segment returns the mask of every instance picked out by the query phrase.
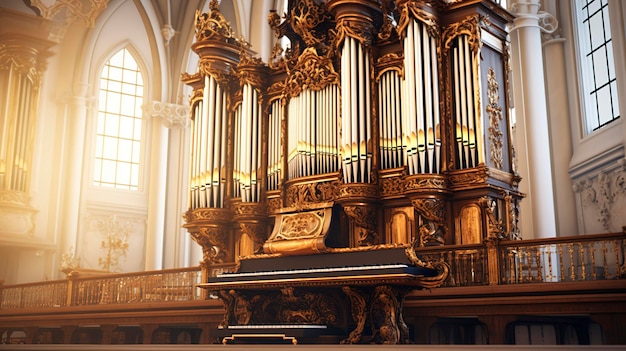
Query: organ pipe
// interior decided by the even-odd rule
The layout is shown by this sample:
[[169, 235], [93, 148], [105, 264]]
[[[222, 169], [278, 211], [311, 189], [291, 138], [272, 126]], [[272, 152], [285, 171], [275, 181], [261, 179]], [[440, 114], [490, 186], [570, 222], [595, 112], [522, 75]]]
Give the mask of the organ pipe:
[[404, 64], [406, 75], [400, 87], [407, 103], [402, 105], [402, 136], [405, 153], [404, 159], [406, 163], [409, 174], [437, 173], [441, 171], [441, 154], [439, 98], [438, 90], [437, 45], [436, 39], [430, 35], [425, 24], [417, 20], [410, 20], [407, 26], [404, 41]]

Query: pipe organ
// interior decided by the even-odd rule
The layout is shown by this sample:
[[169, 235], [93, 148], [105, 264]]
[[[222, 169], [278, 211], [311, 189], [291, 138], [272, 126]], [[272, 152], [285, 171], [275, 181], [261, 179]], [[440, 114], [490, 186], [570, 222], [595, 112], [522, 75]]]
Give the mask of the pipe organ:
[[[185, 226], [203, 249], [207, 278], [203, 287], [216, 293], [224, 303], [227, 311], [222, 329], [233, 325], [302, 324], [320, 325], [340, 331], [342, 342], [408, 343], [408, 334], [401, 316], [402, 299], [412, 289], [438, 286], [446, 279], [448, 267], [442, 262], [426, 262], [418, 256], [421, 246], [472, 244], [518, 238], [519, 176], [514, 172], [509, 119], [509, 58], [506, 25], [513, 17], [496, 2], [488, 0], [447, 1], [441, 0], [298, 0], [290, 1], [287, 13], [270, 12], [268, 22], [277, 37], [271, 60], [266, 63], [255, 57], [249, 44], [235, 36], [213, 0], [208, 13], [196, 13], [196, 40], [192, 48], [200, 57], [197, 73], [183, 75], [183, 81], [194, 89], [190, 99], [192, 127], [189, 206]], [[325, 305], [314, 307], [305, 302], [311, 298]], [[283, 37], [291, 43], [287, 49], [280, 46]], [[289, 307], [276, 315], [276, 304]], [[273, 267], [270, 272], [258, 272], [264, 266]]]

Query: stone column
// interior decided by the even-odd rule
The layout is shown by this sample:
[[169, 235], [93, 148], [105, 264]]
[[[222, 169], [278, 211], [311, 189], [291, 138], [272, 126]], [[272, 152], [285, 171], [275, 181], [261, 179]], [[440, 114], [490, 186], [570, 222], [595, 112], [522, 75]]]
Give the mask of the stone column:
[[[551, 33], [544, 33], [544, 45], [543, 43], [546, 89], [550, 129], [552, 162], [554, 175], [554, 185], [556, 209], [556, 218], [557, 232], [561, 235], [576, 235], [578, 231], [576, 212], [576, 202], [569, 171], [569, 165], [572, 155], [572, 140], [570, 124], [570, 115], [568, 97], [568, 80], [565, 65], [565, 53], [564, 49], [565, 39], [561, 37], [556, 22], [553, 17], [545, 17], [552, 22], [544, 21], [544, 28], [549, 25]], [[553, 13], [558, 13], [558, 1], [553, 0], [545, 3], [546, 9]]]
[[541, 36], [539, 0], [530, 0], [513, 4], [513, 11], [517, 14], [512, 27], [512, 66], [517, 89], [515, 105], [517, 122], [516, 131], [516, 148], [518, 152], [518, 170], [523, 179], [519, 189], [528, 196], [522, 203], [522, 233], [525, 238], [540, 238], [553, 237], [557, 235], [553, 170], [551, 160], [550, 133], [547, 109]]
[[[183, 206], [176, 195], [187, 187], [181, 187], [181, 179], [185, 173], [179, 158], [169, 158], [172, 154], [170, 139], [174, 133], [173, 129], [186, 124], [188, 113], [188, 106], [153, 101], [147, 110], [147, 114], [152, 117], [159, 117], [153, 119], [151, 164], [150, 169], [151, 175], [149, 191], [149, 204], [146, 237], [146, 270], [153, 270], [175, 267], [174, 257], [178, 255], [177, 251], [181, 249], [178, 244], [178, 237], [181, 233], [182, 221], [181, 215]], [[179, 142], [177, 149], [182, 146]], [[178, 156], [182, 154], [179, 149]], [[170, 172], [174, 169], [178, 172]]]

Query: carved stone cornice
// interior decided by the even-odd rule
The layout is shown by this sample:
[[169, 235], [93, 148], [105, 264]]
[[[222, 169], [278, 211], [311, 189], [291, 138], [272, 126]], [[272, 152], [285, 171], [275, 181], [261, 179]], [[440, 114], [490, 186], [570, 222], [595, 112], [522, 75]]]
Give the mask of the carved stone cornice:
[[[34, 0], [30, 0], [30, 6], [38, 9], [41, 17], [48, 19], [53, 19], [60, 22], [70, 23], [76, 20], [79, 20], [89, 27], [93, 27], [98, 16], [108, 5], [109, 0], [80, 0], [76, 1], [58, 0], [50, 1]], [[64, 16], [64, 18], [59, 17]]]
[[614, 215], [621, 216], [619, 212], [619, 206], [614, 206], [620, 196], [626, 196], [626, 160], [622, 159], [616, 163], [618, 167], [615, 169], [606, 169], [599, 172], [597, 176], [580, 180], [574, 183], [573, 188], [575, 193], [580, 194], [582, 202], [583, 208], [591, 208], [596, 210], [598, 214], [597, 220], [601, 224], [603, 229], [608, 232], [616, 229], [611, 226], [612, 220]]
[[148, 116], [162, 118], [164, 125], [168, 128], [172, 128], [176, 126], [189, 127], [189, 106], [156, 101], [152, 101], [147, 108], [147, 112]]

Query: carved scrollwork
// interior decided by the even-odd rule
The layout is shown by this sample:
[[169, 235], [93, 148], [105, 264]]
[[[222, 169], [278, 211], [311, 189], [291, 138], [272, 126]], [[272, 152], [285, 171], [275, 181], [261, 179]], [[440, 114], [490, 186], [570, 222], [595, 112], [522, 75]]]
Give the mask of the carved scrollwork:
[[356, 184], [354, 183], [350, 184], [342, 184], [339, 188], [338, 199], [356, 199], [360, 198], [373, 199], [378, 199], [379, 195], [379, 188], [370, 184]]
[[240, 55], [240, 61], [237, 67], [237, 75], [240, 81], [240, 85], [248, 84], [257, 89], [262, 88], [265, 84], [266, 77], [264, 73], [265, 65], [260, 58], [250, 56], [249, 54], [243, 52]]
[[308, 47], [315, 47], [325, 42], [327, 38], [326, 34], [315, 29], [321, 24], [330, 19], [330, 17], [324, 5], [319, 5], [313, 0], [305, 0], [303, 1], [298, 1], [295, 6], [291, 9], [290, 15], [292, 28], [295, 33], [299, 35], [307, 46]]
[[380, 182], [381, 188], [381, 196], [384, 197], [398, 195], [403, 195], [405, 187], [405, 183], [403, 178], [398, 176], [399, 177], [381, 178]]
[[289, 76], [284, 84], [285, 90], [285, 95], [289, 97], [294, 97], [300, 94], [304, 87], [313, 90], [320, 90], [331, 84], [340, 85], [340, 78], [335, 70], [331, 59], [325, 56], [319, 56], [314, 48], [308, 47], [298, 59], [296, 66], [289, 72]]
[[356, 228], [356, 238], [358, 246], [367, 246], [379, 244], [379, 236], [377, 230], [377, 218], [376, 207], [369, 205], [344, 205], [343, 207], [344, 211], [352, 221]]
[[445, 52], [449, 51], [453, 44], [453, 40], [460, 35], [468, 35], [468, 43], [474, 55], [478, 55], [479, 52], [482, 45], [481, 36], [481, 28], [490, 26], [490, 21], [485, 17], [481, 15], [472, 15], [459, 22], [456, 22], [445, 28], [442, 35]]
[[218, 1], [216, 0], [211, 0], [209, 7], [210, 11], [207, 13], [202, 13], [198, 10], [196, 11], [195, 20], [195, 36], [197, 41], [210, 40], [215, 40], [232, 42], [235, 38], [234, 33], [229, 23], [219, 10]]
[[406, 1], [401, 4], [400, 9], [400, 18], [398, 22], [398, 26], [396, 28], [398, 35], [402, 38], [405, 36], [406, 30], [410, 20], [414, 19], [424, 23], [427, 27], [427, 31], [432, 38], [439, 38], [441, 30], [435, 16], [419, 7], [418, 2]]
[[502, 169], [503, 165], [503, 134], [501, 130], [500, 123], [503, 120], [502, 109], [499, 105], [499, 94], [498, 87], [499, 85], [494, 70], [491, 66], [488, 71], [487, 78], [488, 85], [487, 88], [488, 103], [486, 107], [486, 112], [489, 119], [489, 126], [488, 128], [490, 144], [490, 159], [495, 168]]
[[336, 45], [338, 48], [346, 37], [351, 37], [357, 39], [360, 43], [362, 45], [367, 48], [371, 47], [374, 42], [374, 35], [375, 29], [372, 22], [364, 19], [346, 18], [341, 18], [337, 21], [336, 28], [337, 33], [336, 40]]
[[330, 182], [321, 182], [291, 185], [287, 189], [286, 203], [287, 207], [294, 207], [299, 210], [306, 208], [307, 204], [332, 201], [336, 199], [337, 195], [337, 190], [339, 187], [339, 182], [335, 180]]
[[351, 306], [352, 318], [356, 323], [356, 327], [352, 330], [347, 338], [341, 341], [342, 344], [354, 344], [359, 342], [364, 329], [367, 318], [366, 309], [366, 300], [363, 294], [355, 289], [345, 285], [342, 289], [344, 293], [348, 296]]
[[404, 187], [405, 191], [417, 191], [426, 189], [429, 190], [444, 190], [448, 187], [448, 183], [445, 177], [434, 176], [428, 175], [430, 176], [408, 177], [404, 182]]
[[445, 223], [445, 201], [437, 198], [422, 198], [410, 200], [415, 210], [421, 217], [423, 222], [418, 229], [418, 236], [413, 245], [419, 247], [425, 246], [444, 245], [445, 243], [445, 235], [447, 232], [447, 227]]
[[222, 263], [227, 256], [226, 237], [227, 232], [223, 228], [215, 227], [202, 227], [195, 231], [190, 230], [190, 234], [193, 240], [197, 242], [202, 247], [203, 253], [203, 263], [207, 265], [217, 263]]
[[488, 196], [482, 196], [478, 201], [479, 206], [483, 209], [485, 214], [487, 218], [487, 240], [498, 240], [504, 236], [504, 230], [502, 221], [496, 218], [497, 204], [495, 200]]
[[489, 178], [488, 168], [483, 165], [479, 167], [472, 169], [468, 171], [453, 172], [449, 174], [449, 180], [452, 186], [459, 187], [471, 185], [482, 184], [486, 183]]
[[199, 221], [226, 222], [230, 221], [232, 218], [232, 213], [230, 210], [210, 208], [199, 208], [188, 211], [184, 214], [184, 218], [187, 223], [190, 223]]
[[344, 309], [342, 305], [343, 301], [334, 294], [327, 291], [324, 293], [290, 287], [286, 287], [276, 291], [269, 291], [253, 293], [245, 291], [223, 290], [219, 292], [219, 296], [225, 307], [226, 317], [221, 326], [234, 325], [265, 324], [271, 323], [280, 324], [302, 324], [336, 326], [341, 325], [345, 322]]

